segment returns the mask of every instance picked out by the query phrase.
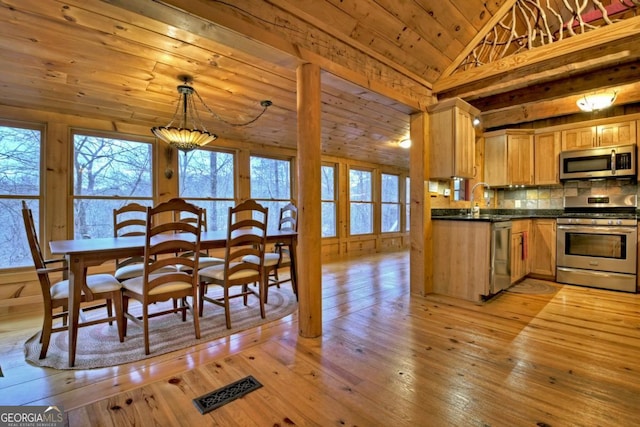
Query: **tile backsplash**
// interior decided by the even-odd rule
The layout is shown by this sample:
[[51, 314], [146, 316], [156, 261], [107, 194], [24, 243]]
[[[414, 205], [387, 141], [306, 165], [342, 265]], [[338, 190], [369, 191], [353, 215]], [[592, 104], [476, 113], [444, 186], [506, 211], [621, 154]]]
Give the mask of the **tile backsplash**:
[[497, 207], [503, 209], [563, 209], [563, 196], [588, 195], [636, 194], [638, 194], [638, 188], [637, 183], [629, 180], [600, 180], [596, 181], [567, 181], [561, 186], [545, 186], [524, 188], [502, 189], [498, 190], [497, 199]]

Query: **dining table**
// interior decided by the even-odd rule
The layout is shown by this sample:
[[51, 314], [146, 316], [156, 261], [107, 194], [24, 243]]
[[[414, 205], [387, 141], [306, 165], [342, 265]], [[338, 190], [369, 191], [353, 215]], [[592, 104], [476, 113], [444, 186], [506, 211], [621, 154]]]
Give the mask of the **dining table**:
[[[88, 267], [100, 265], [108, 261], [116, 259], [144, 255], [146, 236], [127, 236], [125, 237], [112, 237], [85, 239], [59, 240], [50, 241], [49, 246], [52, 254], [65, 256], [68, 263], [69, 297], [68, 318], [68, 361], [69, 367], [73, 367], [75, 363], [80, 307], [83, 285], [85, 284]], [[289, 230], [274, 230], [267, 233], [267, 243], [281, 242], [290, 245], [293, 249], [291, 253], [291, 278], [297, 285], [296, 256], [297, 232]], [[225, 248], [227, 239], [227, 233], [224, 229], [213, 231], [202, 231], [201, 236], [201, 250]], [[161, 238], [165, 239], [172, 239], [172, 235], [167, 234]]]

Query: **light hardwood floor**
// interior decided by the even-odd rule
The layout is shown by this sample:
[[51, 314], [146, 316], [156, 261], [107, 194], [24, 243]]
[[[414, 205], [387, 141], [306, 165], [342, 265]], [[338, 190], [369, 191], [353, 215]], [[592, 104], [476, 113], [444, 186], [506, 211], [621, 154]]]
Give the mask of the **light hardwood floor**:
[[[545, 294], [505, 292], [482, 306], [436, 295], [425, 298], [408, 295], [408, 253], [401, 252], [369, 256], [323, 266], [323, 336], [314, 340], [298, 337], [296, 315], [254, 330], [125, 366], [85, 371], [57, 371], [33, 367], [23, 362], [22, 341], [37, 329], [38, 317], [34, 313], [1, 317], [1, 405], [63, 404], [71, 426], [187, 425], [256, 426], [316, 425], [334, 426], [636, 426], [640, 417], [640, 295], [563, 285], [527, 279], [523, 287], [549, 289]], [[251, 374], [264, 386], [204, 416], [195, 407], [191, 399]]]

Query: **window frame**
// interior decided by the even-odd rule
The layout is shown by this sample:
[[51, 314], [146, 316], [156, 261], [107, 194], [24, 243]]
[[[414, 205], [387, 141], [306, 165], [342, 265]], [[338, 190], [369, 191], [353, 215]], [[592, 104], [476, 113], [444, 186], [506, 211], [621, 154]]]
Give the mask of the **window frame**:
[[[262, 205], [269, 208], [268, 231], [273, 231], [278, 229], [280, 209], [289, 203], [295, 204], [295, 200], [293, 195], [295, 191], [294, 182], [294, 168], [295, 156], [285, 156], [271, 155], [255, 152], [250, 152], [248, 157], [249, 179], [249, 193], [247, 196]], [[288, 162], [289, 166], [289, 198], [283, 199], [279, 199], [273, 198], [269, 199], [254, 197], [252, 193], [253, 188], [252, 184], [253, 176], [251, 173], [252, 169], [252, 158], [258, 158]], [[275, 205], [278, 208], [274, 211]]]
[[[401, 194], [401, 173], [380, 172], [380, 233], [385, 234], [402, 233], [401, 215], [402, 211], [402, 206], [400, 198]], [[383, 230], [383, 213], [385, 206], [395, 206], [397, 213], [397, 230]], [[384, 186], [383, 183], [385, 175], [394, 177], [397, 179], [396, 192], [396, 200], [393, 202], [384, 201], [383, 196], [383, 190]]]
[[[157, 152], [159, 141], [152, 137], [118, 132], [111, 132], [75, 127], [71, 127], [69, 131], [69, 195], [68, 208], [69, 216], [68, 221], [70, 238], [74, 239], [76, 235], [76, 231], [75, 204], [76, 200], [108, 200], [119, 201], [123, 204], [134, 202], [139, 203], [145, 206], [153, 206], [155, 202], [157, 193], [157, 178], [159, 174], [158, 168], [160, 163], [157, 158]], [[144, 144], [148, 144], [150, 151], [150, 176], [151, 196], [88, 196], [75, 194], [75, 164], [74, 160], [76, 135], [126, 141]], [[110, 236], [113, 236], [113, 224], [109, 223], [112, 228]]]
[[[0, 127], [40, 131], [40, 138], [38, 176], [38, 195], [16, 194], [0, 194], [0, 200], [15, 201], [18, 203], [20, 211], [17, 215], [18, 217], [18, 227], [21, 228], [22, 234], [16, 237], [24, 244], [27, 252], [26, 261], [25, 265], [0, 265], [0, 272], [19, 271], [23, 271], [29, 269], [33, 269], [33, 262], [30, 250], [27, 241], [21, 211], [21, 201], [25, 200], [31, 209], [37, 212], [34, 216], [34, 221], [36, 224], [36, 231], [39, 239], [44, 235], [46, 229], [44, 208], [45, 187], [46, 163], [46, 137], [47, 127], [45, 123], [5, 119], [0, 118]], [[34, 201], [37, 205], [37, 211], [33, 205]]]
[[[180, 160], [178, 157], [177, 164], [178, 173], [177, 176], [177, 191], [178, 197], [181, 197], [190, 202], [202, 207], [205, 201], [206, 202], [218, 203], [217, 202], [225, 203], [229, 206], [234, 206], [237, 204], [238, 196], [238, 154], [236, 151], [215, 146], [211, 146], [207, 145], [193, 150], [213, 152], [225, 154], [232, 156], [233, 177], [233, 193], [232, 198], [208, 197], [189, 197], [181, 195], [181, 175]], [[207, 209], [207, 230], [215, 230], [216, 228], [212, 228], [212, 223], [210, 219], [211, 214], [209, 209]], [[223, 225], [225, 231], [228, 224], [227, 224], [226, 220]]]
[[324, 208], [325, 204], [332, 204], [334, 213], [333, 218], [333, 230], [336, 232], [332, 235], [325, 235], [323, 231], [324, 226], [325, 222], [324, 216], [322, 216], [321, 221], [321, 238], [326, 239], [334, 238], [338, 237], [338, 213], [339, 215], [338, 206], [338, 200], [337, 196], [338, 192], [338, 165], [335, 163], [322, 163], [321, 166], [321, 178], [323, 174], [322, 168], [331, 168], [333, 171], [333, 197], [330, 199], [323, 199], [322, 189], [321, 192], [321, 212], [324, 212]]
[[[348, 220], [349, 228], [349, 236], [366, 236], [375, 234], [376, 230], [376, 208], [374, 179], [375, 179], [374, 169], [365, 167], [349, 166], [347, 172], [348, 186], [349, 216]], [[367, 172], [370, 176], [370, 187], [369, 192], [370, 200], [358, 200], [354, 201], [352, 198], [351, 171]], [[371, 228], [369, 232], [361, 233], [353, 233], [352, 226], [353, 208], [354, 204], [365, 205], [370, 205], [370, 220]]]

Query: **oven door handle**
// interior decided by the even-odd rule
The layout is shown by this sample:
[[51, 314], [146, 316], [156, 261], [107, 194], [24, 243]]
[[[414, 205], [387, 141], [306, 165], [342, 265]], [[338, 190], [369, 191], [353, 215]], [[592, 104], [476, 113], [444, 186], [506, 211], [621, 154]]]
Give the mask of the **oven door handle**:
[[557, 225], [557, 230], [563, 230], [579, 232], [588, 233], [601, 233], [603, 232], [611, 234], [636, 234], [638, 231], [637, 227], [606, 226], [596, 225], [592, 226], [576, 225]]

